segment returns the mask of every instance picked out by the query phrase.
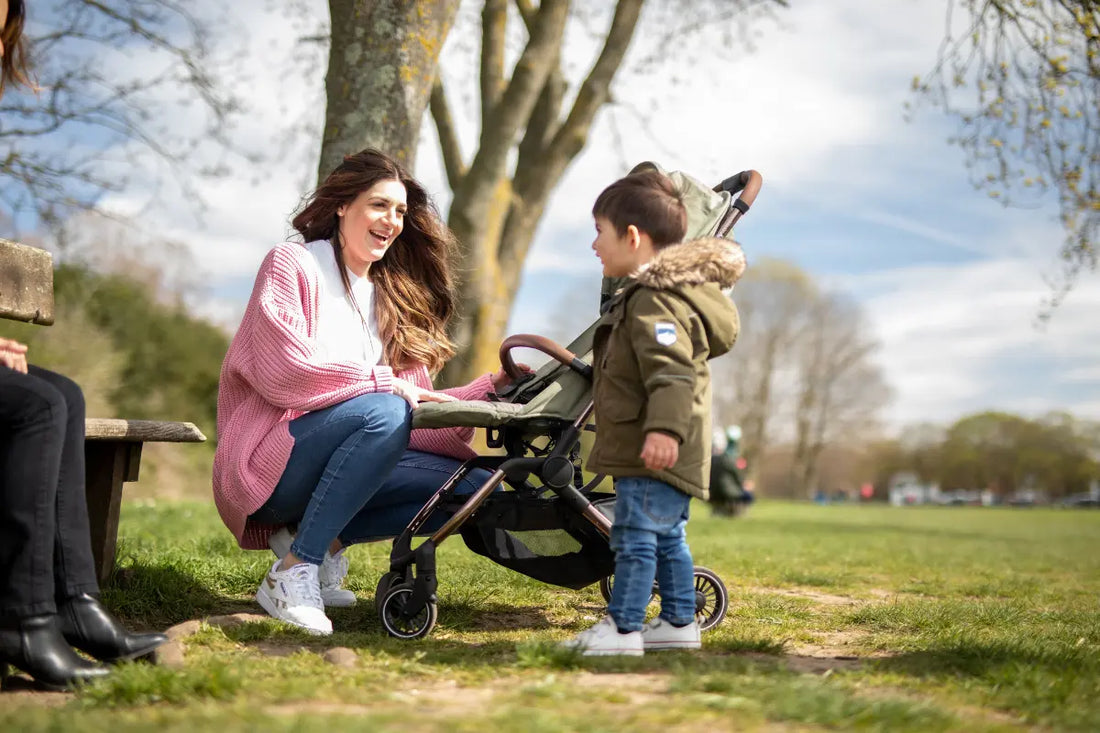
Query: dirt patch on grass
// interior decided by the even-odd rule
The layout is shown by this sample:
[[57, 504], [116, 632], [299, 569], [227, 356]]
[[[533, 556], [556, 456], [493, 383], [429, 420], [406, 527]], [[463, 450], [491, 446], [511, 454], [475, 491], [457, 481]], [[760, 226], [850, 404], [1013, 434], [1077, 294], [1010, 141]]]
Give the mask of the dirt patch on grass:
[[614, 673], [600, 674], [588, 672], [581, 672], [570, 678], [570, 683], [578, 690], [593, 690], [614, 691], [615, 695], [628, 698], [629, 703], [633, 705], [651, 704], [667, 695], [670, 677], [663, 673]]
[[755, 592], [803, 599], [824, 605], [835, 606], [843, 606], [858, 605], [861, 601], [855, 598], [824, 593], [807, 589], [796, 589], [765, 587], [754, 587], [747, 590]]
[[399, 704], [403, 706], [415, 705], [418, 711], [429, 709], [425, 704], [429, 703], [433, 717], [452, 717], [484, 712], [498, 693], [504, 690], [504, 685], [480, 687], [463, 687], [452, 681], [428, 681], [420, 682], [410, 681], [410, 686], [393, 692], [379, 700], [378, 704], [367, 705], [312, 701], [304, 701], [271, 706], [267, 709], [278, 715], [321, 714], [331, 714], [365, 716], [376, 714], [386, 702]]
[[277, 657], [288, 657], [303, 651], [318, 651], [301, 644], [275, 641], [260, 641], [256, 642], [250, 642], [248, 646], [266, 656]]
[[794, 643], [789, 646], [789, 651], [783, 658], [790, 668], [796, 671], [814, 674], [822, 674], [832, 671], [858, 669], [868, 660], [889, 657], [890, 653], [878, 650], [867, 651], [861, 647], [868, 634], [853, 630], [843, 630], [817, 634], [814, 641], [806, 643]]
[[549, 628], [553, 625], [542, 609], [532, 608], [505, 611], [494, 610], [483, 613], [474, 613], [469, 627], [474, 630], [495, 631], [501, 630], [510, 631], [518, 629], [542, 629]]

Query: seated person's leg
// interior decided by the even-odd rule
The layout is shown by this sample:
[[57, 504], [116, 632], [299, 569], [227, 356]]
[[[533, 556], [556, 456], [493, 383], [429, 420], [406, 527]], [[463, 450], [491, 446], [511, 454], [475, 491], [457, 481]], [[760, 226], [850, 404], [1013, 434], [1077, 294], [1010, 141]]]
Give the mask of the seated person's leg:
[[54, 387], [34, 374], [24, 374], [0, 365], [0, 619], [18, 619], [56, 612], [53, 575], [58, 481], [66, 426], [66, 409], [64, 396]]
[[[408, 449], [385, 483], [368, 504], [348, 523], [340, 534], [340, 542], [345, 545], [392, 538], [401, 533], [434, 493], [439, 490], [463, 463], [457, 459]], [[456, 488], [456, 496], [470, 495], [487, 481], [491, 473], [483, 469], [474, 469], [461, 480]], [[448, 512], [437, 510], [421, 529], [419, 534], [429, 534], [439, 528], [448, 518]]]
[[87, 593], [96, 595], [99, 591], [94, 564], [86, 498], [85, 471], [85, 404], [82, 390], [74, 381], [62, 375], [30, 365], [29, 374], [46, 382], [62, 395], [65, 405], [65, 429], [61, 456], [56, 503], [55, 560], [54, 564], [55, 596], [59, 602]]

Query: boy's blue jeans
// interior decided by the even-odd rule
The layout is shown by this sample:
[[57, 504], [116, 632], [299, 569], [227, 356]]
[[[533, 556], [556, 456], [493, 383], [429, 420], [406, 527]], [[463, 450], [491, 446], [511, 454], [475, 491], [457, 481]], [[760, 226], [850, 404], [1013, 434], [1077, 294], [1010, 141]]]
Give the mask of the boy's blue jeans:
[[[295, 442], [288, 464], [270, 499], [250, 518], [264, 524], [297, 524], [297, 533], [290, 551], [304, 561], [320, 565], [333, 539], [338, 537], [343, 545], [393, 537], [400, 533], [428, 499], [462, 463], [457, 459], [408, 450], [412, 414], [403, 398], [391, 394], [369, 393], [299, 417], [288, 425]], [[487, 479], [486, 471], [476, 470], [467, 475], [456, 489], [457, 494], [471, 493]], [[447, 518], [438, 510], [421, 531], [435, 531]]]
[[614, 579], [608, 612], [621, 631], [636, 631], [642, 629], [655, 578], [660, 590], [662, 618], [678, 627], [691, 623], [695, 614], [694, 569], [692, 557], [686, 541], [686, 525], [689, 515], [690, 496], [658, 480], [640, 477], [628, 477], [615, 480], [616, 500], [610, 547], [616, 554]]

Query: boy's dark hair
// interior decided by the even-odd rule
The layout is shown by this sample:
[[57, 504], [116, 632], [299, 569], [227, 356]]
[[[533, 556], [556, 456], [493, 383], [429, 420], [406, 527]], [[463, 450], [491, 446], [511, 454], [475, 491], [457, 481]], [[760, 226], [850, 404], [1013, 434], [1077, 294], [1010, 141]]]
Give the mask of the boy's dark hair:
[[605, 218], [614, 226], [618, 235], [623, 237], [629, 225], [633, 225], [650, 237], [655, 248], [659, 249], [682, 241], [686, 232], [687, 214], [679, 191], [668, 175], [655, 171], [644, 171], [629, 175], [616, 181], [603, 190], [597, 198], [592, 210], [592, 216]]

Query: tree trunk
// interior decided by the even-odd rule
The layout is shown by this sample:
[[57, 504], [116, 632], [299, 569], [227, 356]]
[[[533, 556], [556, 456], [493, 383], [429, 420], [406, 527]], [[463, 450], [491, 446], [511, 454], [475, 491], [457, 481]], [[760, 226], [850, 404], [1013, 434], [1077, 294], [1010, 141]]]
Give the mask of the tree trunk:
[[331, 23], [331, 42], [326, 83], [327, 108], [317, 180], [322, 180], [337, 166], [344, 156], [374, 146], [392, 156], [409, 169], [413, 168], [421, 124], [428, 103], [441, 49], [454, 21], [460, 0], [329, 0]]

